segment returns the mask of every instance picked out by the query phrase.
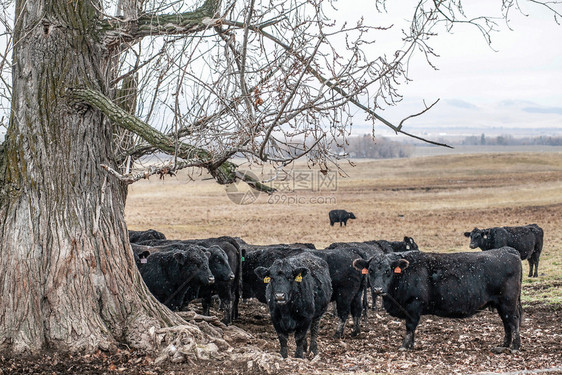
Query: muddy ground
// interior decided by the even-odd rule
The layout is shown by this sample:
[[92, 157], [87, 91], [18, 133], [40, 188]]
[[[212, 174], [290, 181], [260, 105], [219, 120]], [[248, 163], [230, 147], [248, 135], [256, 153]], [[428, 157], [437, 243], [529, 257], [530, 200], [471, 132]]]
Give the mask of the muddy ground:
[[[362, 324], [363, 331], [357, 338], [350, 337], [350, 326], [346, 327], [346, 336], [342, 339], [332, 339], [337, 320], [330, 312], [324, 317], [319, 339], [319, 357], [302, 360], [284, 360], [278, 355], [279, 345], [265, 306], [255, 300], [241, 305], [241, 319], [235, 324], [253, 336], [245, 343], [239, 343], [235, 352], [244, 353], [244, 345], [258, 347], [270, 354], [267, 369], [258, 366], [258, 359], [247, 361], [218, 360], [179, 364], [167, 362], [155, 365], [154, 358], [122, 347], [118, 353], [112, 354], [99, 352], [95, 355], [67, 355], [47, 354], [40, 357], [0, 358], [0, 374], [228, 374], [259, 374], [320, 373], [324, 374], [353, 373], [442, 374], [514, 373], [532, 370], [543, 370], [539, 373], [562, 374], [562, 312], [540, 304], [524, 307], [523, 325], [521, 329], [522, 349], [519, 353], [494, 354], [491, 350], [502, 341], [503, 327], [496, 312], [484, 311], [468, 319], [458, 320], [425, 316], [418, 327], [414, 350], [406, 352], [398, 351], [405, 330], [404, 323], [390, 316], [381, 310], [370, 311], [368, 324]], [[294, 353], [294, 341], [290, 340], [290, 354]]]

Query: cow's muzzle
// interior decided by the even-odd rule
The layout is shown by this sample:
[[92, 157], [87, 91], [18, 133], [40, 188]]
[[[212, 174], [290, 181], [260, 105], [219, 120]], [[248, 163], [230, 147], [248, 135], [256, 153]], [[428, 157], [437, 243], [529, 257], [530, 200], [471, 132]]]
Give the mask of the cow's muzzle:
[[287, 303], [286, 296], [286, 294], [284, 293], [276, 293], [274, 297], [275, 297], [275, 302], [280, 305], [283, 305]]
[[234, 280], [235, 278], [235, 276], [232, 272], [229, 276], [229, 280]]
[[208, 283], [210, 284], [214, 284], [215, 280], [216, 279], [212, 276], [211, 275], [208, 279]]
[[373, 293], [376, 295], [380, 295], [384, 294], [384, 292], [382, 288], [373, 288]]

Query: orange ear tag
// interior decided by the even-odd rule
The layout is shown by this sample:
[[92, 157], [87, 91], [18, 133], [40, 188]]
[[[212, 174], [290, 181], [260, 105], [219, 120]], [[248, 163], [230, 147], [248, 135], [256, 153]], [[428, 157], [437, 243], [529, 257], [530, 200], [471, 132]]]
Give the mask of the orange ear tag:
[[367, 275], [369, 272], [367, 268], [363, 268], [361, 273], [364, 275]]
[[395, 275], [396, 274], [398, 274], [402, 273], [402, 269], [401, 268], [397, 266], [394, 270]]
[[270, 283], [271, 280], [270, 277], [266, 277], [263, 279], [264, 283], [268, 284], [266, 283]]
[[299, 283], [302, 282], [302, 278], [303, 279], [300, 273], [299, 276], [298, 274], [295, 278], [295, 281]]

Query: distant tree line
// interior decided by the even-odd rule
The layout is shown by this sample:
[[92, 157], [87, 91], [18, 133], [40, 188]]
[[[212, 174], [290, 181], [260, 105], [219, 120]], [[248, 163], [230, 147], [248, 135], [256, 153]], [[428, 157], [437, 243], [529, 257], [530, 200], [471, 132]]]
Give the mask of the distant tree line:
[[515, 137], [511, 135], [501, 135], [494, 137], [487, 137], [484, 133], [479, 136], [469, 136], [465, 138], [461, 142], [462, 145], [517, 145], [537, 145], [558, 146], [562, 146], [562, 137], [558, 136], [548, 136], [526, 137]]
[[374, 138], [370, 135], [365, 135], [361, 136], [356, 136], [347, 138], [345, 144], [334, 147], [334, 151], [341, 155], [342, 154], [346, 154], [353, 158], [387, 159], [392, 158], [405, 158], [410, 157], [413, 151], [413, 146], [408, 144], [392, 141], [383, 137], [378, 137]]

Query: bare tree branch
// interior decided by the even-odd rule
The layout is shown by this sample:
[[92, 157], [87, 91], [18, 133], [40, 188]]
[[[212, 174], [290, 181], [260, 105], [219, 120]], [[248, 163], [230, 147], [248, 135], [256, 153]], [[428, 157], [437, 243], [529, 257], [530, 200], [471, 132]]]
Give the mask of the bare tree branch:
[[[111, 120], [114, 124], [134, 133], [138, 135], [155, 147], [164, 152], [171, 154], [176, 153], [180, 158], [191, 160], [190, 164], [183, 164], [181, 167], [193, 166], [194, 165], [206, 168], [220, 184], [225, 184], [234, 183], [237, 178], [241, 179], [257, 189], [269, 193], [273, 193], [274, 189], [247, 175], [240, 174], [236, 172], [237, 166], [233, 163], [221, 159], [219, 164], [208, 151], [181, 142], [176, 149], [175, 145], [175, 141], [166, 136], [135, 117], [126, 112], [101, 93], [91, 89], [85, 88], [76, 88], [69, 93], [72, 98], [86, 103], [99, 110]], [[119, 173], [106, 168], [111, 173], [124, 181], [131, 181], [138, 177], [119, 177]]]

